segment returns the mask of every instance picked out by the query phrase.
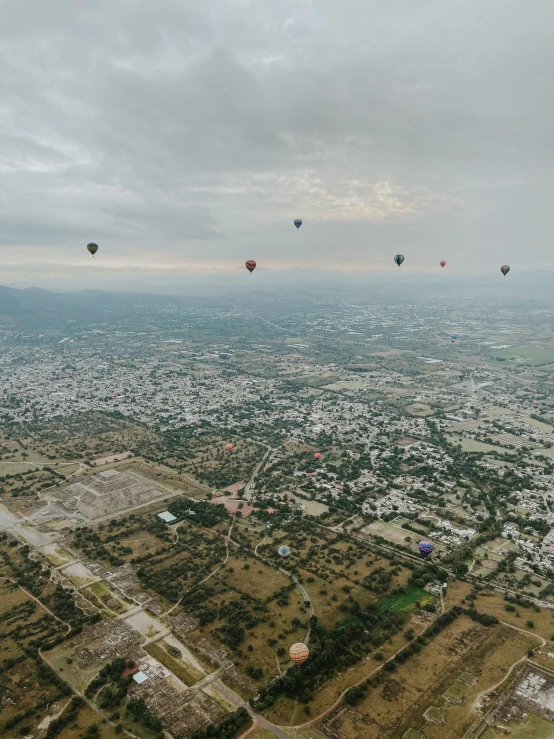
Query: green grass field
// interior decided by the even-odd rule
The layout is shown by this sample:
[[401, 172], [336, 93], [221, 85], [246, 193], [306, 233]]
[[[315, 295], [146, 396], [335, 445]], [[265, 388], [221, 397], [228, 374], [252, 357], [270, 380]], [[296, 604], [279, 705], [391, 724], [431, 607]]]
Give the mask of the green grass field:
[[517, 359], [524, 360], [530, 365], [534, 365], [554, 362], [554, 349], [543, 349], [519, 346], [504, 349], [494, 350], [489, 350], [491, 359], [495, 360], [498, 358], [508, 361]]
[[199, 671], [195, 669], [192, 665], [186, 664], [180, 659], [176, 659], [155, 643], [151, 643], [145, 648], [148, 653], [173, 673], [177, 677], [189, 687], [195, 684], [204, 677]]
[[379, 615], [386, 612], [393, 613], [409, 611], [418, 601], [421, 605], [434, 601], [434, 597], [422, 589], [410, 586], [406, 586], [405, 591], [399, 595], [389, 596], [380, 600], [378, 608]]

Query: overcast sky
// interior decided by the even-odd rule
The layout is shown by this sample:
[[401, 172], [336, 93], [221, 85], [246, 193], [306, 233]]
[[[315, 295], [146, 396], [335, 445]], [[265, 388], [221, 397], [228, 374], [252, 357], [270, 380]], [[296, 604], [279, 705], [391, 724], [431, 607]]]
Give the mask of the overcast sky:
[[[100, 0], [0, 0], [0, 284], [98, 284], [115, 274], [155, 275], [223, 271], [250, 283], [267, 269], [397, 270], [391, 259], [399, 251], [407, 256], [402, 271], [436, 270], [443, 257], [450, 271], [496, 271], [506, 261], [515, 270], [554, 265], [554, 2], [550, 0]], [[247, 258], [257, 259], [260, 268], [251, 279], [242, 265]], [[84, 248], [90, 239], [101, 247], [93, 261]], [[292, 222], [296, 216], [305, 221], [298, 233]]]

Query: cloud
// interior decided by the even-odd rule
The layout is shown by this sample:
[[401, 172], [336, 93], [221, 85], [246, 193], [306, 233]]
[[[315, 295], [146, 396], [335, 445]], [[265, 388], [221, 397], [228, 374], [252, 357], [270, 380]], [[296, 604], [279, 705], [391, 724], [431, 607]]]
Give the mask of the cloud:
[[[87, 261], [79, 252], [91, 238], [101, 243], [98, 258], [117, 270], [136, 265], [197, 263], [199, 253], [207, 271], [222, 268], [245, 254], [288, 265], [317, 263], [331, 269], [344, 258], [352, 265], [385, 264], [400, 247], [422, 269], [442, 252], [454, 268], [507, 261], [554, 266], [550, 244], [554, 221], [550, 195], [554, 183], [551, 136], [554, 119], [554, 92], [546, 72], [554, 66], [554, 46], [551, 42], [554, 6], [549, 0], [537, 0], [530, 9], [517, 0], [390, 1], [364, 0], [284, 0], [276, 4], [250, 0], [206, 0], [195, 5], [174, 0], [80, 3], [8, 2], [0, 30], [0, 264], [32, 264], [37, 258], [51, 260], [63, 281], [64, 266]], [[291, 224], [296, 215], [305, 219], [300, 234]]]

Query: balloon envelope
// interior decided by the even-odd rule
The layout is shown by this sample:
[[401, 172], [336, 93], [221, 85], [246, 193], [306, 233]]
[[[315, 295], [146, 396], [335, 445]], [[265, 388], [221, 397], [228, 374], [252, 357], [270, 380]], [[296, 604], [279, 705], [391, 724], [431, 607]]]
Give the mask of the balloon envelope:
[[93, 257], [98, 250], [98, 246], [95, 242], [91, 242], [87, 245], [87, 249], [91, 254]]
[[250, 259], [245, 262], [245, 265], [249, 272], [252, 274], [252, 273], [256, 267], [256, 262]]
[[419, 552], [425, 556], [429, 556], [432, 552], [434, 548], [432, 543], [426, 540], [422, 541], [418, 544], [418, 548]]
[[305, 644], [301, 643], [295, 643], [290, 647], [289, 651], [289, 655], [292, 661], [296, 664], [300, 665], [304, 663], [308, 658], [309, 654], [309, 649]]
[[318, 452], [317, 451], [314, 455], [314, 458], [317, 460], [319, 460], [321, 456], [322, 455]]
[[440, 266], [443, 268], [445, 267], [446, 263], [447, 262], [443, 260], [440, 262]]
[[285, 545], [281, 545], [278, 549], [278, 553], [280, 556], [285, 557], [289, 556], [291, 551], [289, 547]]
[[503, 265], [501, 268], [501, 272], [505, 277], [510, 270], [510, 266], [508, 265]]
[[302, 219], [297, 218], [297, 219], [294, 220], [294, 225], [299, 229], [302, 224]]
[[405, 258], [404, 255], [399, 254], [394, 257], [395, 264], [396, 262], [397, 266], [400, 266], [402, 264]]
[[225, 448], [227, 451], [231, 451], [233, 449], [233, 445], [229, 443], [228, 443]]

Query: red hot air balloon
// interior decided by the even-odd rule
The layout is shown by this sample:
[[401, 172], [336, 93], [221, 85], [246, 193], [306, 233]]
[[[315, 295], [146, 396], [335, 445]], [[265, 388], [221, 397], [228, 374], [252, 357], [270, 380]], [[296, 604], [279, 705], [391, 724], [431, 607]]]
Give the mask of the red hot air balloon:
[[446, 263], [447, 262], [443, 260], [441, 262], [440, 260], [440, 265], [443, 269], [445, 267]]
[[250, 259], [245, 262], [245, 265], [251, 275], [252, 273], [256, 267], [256, 261]]
[[229, 443], [228, 443], [225, 448], [229, 453], [233, 448], [233, 445]]
[[314, 457], [317, 461], [318, 460], [321, 458], [321, 454], [318, 452], [317, 451], [314, 455]]

